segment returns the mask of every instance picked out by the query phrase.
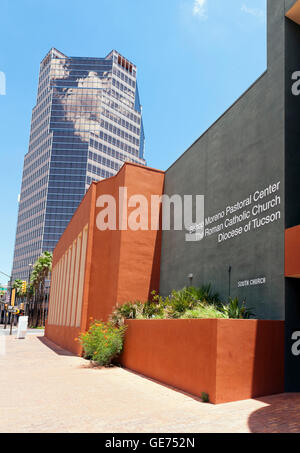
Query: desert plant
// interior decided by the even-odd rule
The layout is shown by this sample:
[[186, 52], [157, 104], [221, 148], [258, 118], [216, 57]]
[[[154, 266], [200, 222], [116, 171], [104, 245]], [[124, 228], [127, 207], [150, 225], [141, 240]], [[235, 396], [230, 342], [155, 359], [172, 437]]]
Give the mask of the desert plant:
[[191, 287], [187, 288], [187, 292], [189, 293], [192, 298], [198, 301], [204, 302], [208, 304], [219, 305], [220, 303], [220, 298], [218, 294], [213, 292], [211, 284], [207, 284], [209, 285], [203, 285], [199, 287]]
[[209, 403], [209, 395], [207, 393], [203, 392], [202, 391], [201, 398], [204, 404], [205, 403]]
[[125, 318], [126, 319], [138, 319], [143, 317], [144, 304], [138, 301], [134, 302], [129, 302], [122, 305], [117, 305], [113, 311], [110, 317], [110, 321], [116, 326], [120, 326], [124, 325]]
[[218, 295], [212, 291], [210, 283], [209, 285], [204, 285], [198, 288], [194, 287], [187, 287], [180, 290], [173, 290], [170, 296], [166, 297], [162, 297], [154, 291], [151, 293], [152, 299], [144, 303], [139, 302], [127, 303], [116, 307], [110, 318], [115, 325], [124, 325], [125, 319], [195, 319], [224, 318], [247, 319], [255, 316], [250, 309], [246, 308], [244, 302], [241, 307], [237, 299], [229, 299], [229, 303], [224, 305], [222, 304]]
[[81, 333], [76, 341], [80, 341], [83, 347], [85, 357], [100, 366], [109, 366], [112, 362], [120, 353], [122, 351], [125, 331], [127, 327], [123, 326], [117, 327], [110, 322], [106, 323], [98, 321], [94, 321], [87, 332]]
[[243, 302], [240, 306], [238, 298], [229, 298], [229, 302], [227, 305], [223, 305], [221, 309], [221, 310], [228, 318], [233, 319], [250, 319], [251, 317], [255, 317], [255, 315], [250, 309], [246, 307], [245, 302]]
[[164, 318], [164, 308], [163, 304], [160, 304], [153, 301], [148, 301], [144, 303], [138, 302], [129, 302], [122, 305], [117, 305], [110, 317], [110, 321], [117, 326], [123, 326], [126, 319], [160, 319]]
[[168, 311], [171, 317], [176, 318], [180, 317], [185, 311], [190, 310], [195, 307], [198, 301], [190, 292], [188, 288], [184, 288], [181, 290], [173, 290], [169, 298], [168, 304], [165, 305], [168, 307]]
[[144, 303], [143, 310], [142, 314], [144, 319], [151, 319], [164, 317], [164, 303], [158, 303], [154, 301], [146, 301], [148, 302]]
[[216, 307], [220, 305], [220, 300], [218, 294], [212, 292], [211, 285], [204, 285], [200, 287], [188, 287], [178, 291], [172, 291], [168, 304], [169, 310], [171, 317], [176, 318], [180, 317], [184, 313], [195, 309], [199, 306], [202, 308], [204, 304], [211, 306]]
[[204, 304], [199, 304], [198, 306], [190, 310], [187, 310], [181, 317], [181, 319], [216, 319], [225, 318], [227, 317], [225, 313], [221, 312], [218, 308], [212, 305]]

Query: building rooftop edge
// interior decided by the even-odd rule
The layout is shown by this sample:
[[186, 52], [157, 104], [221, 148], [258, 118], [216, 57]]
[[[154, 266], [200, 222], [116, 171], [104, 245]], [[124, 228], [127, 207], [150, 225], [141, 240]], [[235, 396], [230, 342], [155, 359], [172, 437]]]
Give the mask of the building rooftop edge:
[[132, 166], [140, 168], [146, 170], [163, 174], [165, 174], [165, 171], [147, 166], [142, 165], [137, 163], [129, 162], [125, 162], [117, 173], [109, 178], [106, 178], [99, 181], [94, 181], [90, 184], [93, 185], [93, 184], [96, 185], [103, 183], [105, 181], [115, 178], [119, 175], [120, 172], [124, 171], [124, 169], [128, 166]]
[[67, 55], [62, 52], [56, 48], [52, 46], [41, 61], [41, 65], [44, 62], [51, 52], [52, 51], [54, 51], [61, 55], [62, 58], [74, 58], [81, 59], [98, 60], [100, 59], [105, 60], [114, 52], [129, 62], [135, 69], [136, 70], [137, 68], [135, 64], [130, 60], [119, 52], [117, 50], [113, 49], [109, 52], [108, 52], [106, 56], [102, 57], [97, 57], [77, 56], [73, 56]]
[[243, 98], [268, 72], [267, 68], [245, 91], [220, 115], [199, 137], [174, 161], [167, 169], [165, 172], [166, 172], [172, 168], [190, 149], [208, 133], [225, 115]]

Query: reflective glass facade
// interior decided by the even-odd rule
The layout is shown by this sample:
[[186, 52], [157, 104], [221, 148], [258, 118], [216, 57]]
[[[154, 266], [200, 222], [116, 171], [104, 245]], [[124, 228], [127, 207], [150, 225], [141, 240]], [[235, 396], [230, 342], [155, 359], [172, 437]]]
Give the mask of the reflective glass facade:
[[30, 137], [29, 150], [25, 157], [19, 209], [12, 276], [15, 278], [28, 279], [29, 264], [33, 263], [44, 250], [53, 250], [92, 181], [98, 181], [115, 175], [126, 160], [144, 165], [144, 132], [141, 107], [136, 80], [136, 67], [114, 50], [106, 58], [91, 58], [69, 57], [52, 48], [42, 62], [40, 68], [37, 103], [33, 110]]

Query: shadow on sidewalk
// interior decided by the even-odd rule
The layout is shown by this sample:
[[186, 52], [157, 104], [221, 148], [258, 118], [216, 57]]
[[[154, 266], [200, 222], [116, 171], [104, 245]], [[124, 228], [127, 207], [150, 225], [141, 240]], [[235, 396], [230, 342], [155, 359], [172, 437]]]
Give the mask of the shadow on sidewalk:
[[256, 400], [268, 404], [269, 406], [260, 409], [251, 414], [248, 420], [248, 424], [251, 432], [256, 433], [300, 433], [300, 394], [282, 394], [260, 398], [256, 398]]
[[208, 403], [203, 403], [202, 398], [187, 392], [155, 379], [133, 370], [124, 367], [119, 365], [115, 366], [121, 368], [125, 371], [132, 374], [144, 379], [145, 379], [158, 385], [159, 386], [164, 387], [177, 393], [181, 394], [190, 398], [202, 404], [206, 404]]
[[43, 336], [37, 337], [41, 343], [42, 343], [54, 352], [59, 355], [64, 356], [71, 356], [76, 357], [76, 355], [62, 348], [45, 337]]

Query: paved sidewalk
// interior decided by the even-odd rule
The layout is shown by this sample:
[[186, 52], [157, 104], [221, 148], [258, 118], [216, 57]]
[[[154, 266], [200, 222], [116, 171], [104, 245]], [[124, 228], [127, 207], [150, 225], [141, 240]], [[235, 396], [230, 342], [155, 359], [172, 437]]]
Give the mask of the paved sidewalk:
[[[44, 333], [44, 329], [27, 329], [27, 334], [32, 335], [36, 335], [40, 336], [41, 334], [43, 337]], [[0, 324], [0, 336], [3, 335], [10, 335], [10, 325], [7, 325], [6, 329], [4, 329], [4, 325], [2, 324]], [[17, 333], [17, 327], [15, 326], [13, 326], [12, 331], [12, 335], [16, 335]]]
[[41, 333], [21, 340], [5, 335], [0, 336], [0, 383], [1, 393], [0, 418], [0, 432], [75, 432], [138, 433], [143, 432], [154, 433], [179, 433], [262, 432], [300, 432], [300, 395], [282, 395], [215, 406], [203, 402], [120, 368], [103, 369], [91, 368], [88, 362], [80, 358], [70, 355], [43, 338]]

